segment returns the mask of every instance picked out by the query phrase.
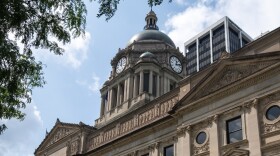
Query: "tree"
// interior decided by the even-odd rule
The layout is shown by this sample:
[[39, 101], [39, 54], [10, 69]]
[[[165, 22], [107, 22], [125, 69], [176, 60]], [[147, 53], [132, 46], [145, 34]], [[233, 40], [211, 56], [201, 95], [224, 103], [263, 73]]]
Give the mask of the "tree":
[[[31, 102], [32, 89], [35, 87], [42, 87], [45, 83], [42, 68], [43, 64], [40, 62], [35, 60], [32, 48], [37, 48], [48, 49], [49, 51], [59, 55], [63, 54], [63, 49], [57, 45], [57, 41], [64, 44], [71, 42], [71, 36], [76, 37], [85, 34], [86, 15], [87, 11], [83, 0], [1, 0], [0, 3], [0, 120], [15, 118], [23, 121], [25, 114], [20, 110], [26, 107], [26, 104]], [[115, 13], [120, 0], [98, 0], [100, 7], [97, 17], [105, 16], [108, 21]], [[148, 4], [152, 6], [161, 4], [163, 0], [148, 0]], [[5, 124], [0, 125], [0, 135], [7, 128]], [[17, 42], [23, 44], [23, 48], [21, 51]], [[55, 37], [56, 41], [50, 39]], [[14, 35], [14, 38], [8, 37]]]
[[[65, 44], [70, 42], [71, 36], [76, 37], [84, 34], [86, 19], [86, 6], [82, 0], [1, 0], [0, 3], [0, 120], [14, 118], [23, 120], [25, 115], [21, 110], [27, 104], [31, 102], [32, 89], [35, 87], [42, 87], [45, 82], [44, 79], [42, 69], [42, 63], [35, 60], [32, 49], [37, 48], [47, 49], [54, 53], [59, 55], [63, 53], [63, 49], [58, 46], [57, 42], [61, 42]], [[4, 123], [0, 127], [0, 135], [7, 128]], [[21, 51], [18, 45], [19, 42], [24, 45]], [[54, 38], [58, 41], [53, 41], [49, 38]], [[11, 35], [15, 35], [14, 39], [10, 38]]]

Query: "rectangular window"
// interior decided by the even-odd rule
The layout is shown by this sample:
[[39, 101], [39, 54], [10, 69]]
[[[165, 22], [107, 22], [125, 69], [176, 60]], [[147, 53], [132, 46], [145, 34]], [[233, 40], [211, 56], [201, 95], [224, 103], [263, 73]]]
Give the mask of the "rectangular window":
[[227, 121], [226, 121], [227, 137], [227, 142], [228, 144], [240, 141], [241, 140], [243, 140], [242, 131], [242, 125], [241, 116], [237, 116], [239, 117], [236, 117]]
[[174, 156], [174, 146], [173, 145], [169, 145], [171, 146], [164, 147], [164, 156]]

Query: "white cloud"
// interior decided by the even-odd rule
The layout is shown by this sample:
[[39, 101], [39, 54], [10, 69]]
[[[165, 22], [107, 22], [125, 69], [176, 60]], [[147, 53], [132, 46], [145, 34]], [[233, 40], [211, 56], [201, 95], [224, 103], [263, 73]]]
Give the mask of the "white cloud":
[[80, 67], [82, 64], [87, 58], [89, 45], [91, 41], [91, 36], [89, 32], [86, 32], [83, 38], [83, 36], [73, 39], [72, 37], [70, 44], [62, 45], [64, 44], [59, 43], [59, 47], [60, 45], [65, 51], [62, 56], [55, 55], [46, 50], [36, 50], [36, 54], [35, 52], [36, 58], [37, 58], [43, 61], [50, 60], [50, 59], [53, 60], [53, 59], [57, 62], [66, 66], [69, 67], [76, 69]]
[[264, 32], [270, 30], [270, 31], [280, 26], [280, 22], [279, 18], [280, 10], [279, 8], [280, 4], [280, 0], [272, 0], [268, 1], [258, 0], [218, 0], [209, 1], [205, 0], [199, 0], [183, 11], [172, 16], [167, 20], [165, 24], [166, 28], [170, 32], [168, 34], [173, 40], [177, 46], [179, 46], [181, 51], [184, 51], [183, 47], [184, 43], [189, 39], [202, 31], [207, 27], [211, 25], [226, 15], [230, 18], [246, 32], [252, 37], [254, 38]]
[[89, 89], [94, 92], [95, 92], [99, 91], [100, 87], [100, 81], [99, 83], [100, 79], [100, 78], [94, 74], [92, 76], [92, 80], [93, 80], [89, 86]]
[[0, 155], [11, 156], [30, 156], [32, 155], [39, 144], [41, 133], [44, 132], [43, 127], [43, 122], [40, 115], [40, 112], [34, 104], [30, 104], [22, 111], [27, 114], [26, 115], [25, 120], [21, 121], [20, 121], [13, 119], [10, 120], [0, 121], [0, 124], [5, 123], [8, 128], [0, 137], [1, 138], [0, 145]]
[[91, 79], [89, 81], [85, 80], [76, 80], [76, 83], [79, 85], [87, 87], [90, 91], [94, 92], [98, 92], [101, 86], [100, 85], [100, 77], [99, 77], [94, 73], [93, 72]]

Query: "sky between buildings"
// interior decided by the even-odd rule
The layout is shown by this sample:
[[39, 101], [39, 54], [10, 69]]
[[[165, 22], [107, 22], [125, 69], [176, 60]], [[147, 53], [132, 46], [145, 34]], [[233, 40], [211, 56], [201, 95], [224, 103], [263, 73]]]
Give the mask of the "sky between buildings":
[[[104, 18], [97, 19], [96, 17], [98, 6], [95, 2], [90, 3], [86, 0], [88, 11], [86, 33], [85, 37], [82, 37], [72, 40], [71, 44], [65, 45], [65, 54], [62, 56], [56, 56], [45, 50], [36, 50], [36, 58], [45, 64], [44, 73], [45, 79], [47, 83], [44, 87], [33, 90], [33, 101], [24, 111], [27, 115], [24, 121], [20, 122], [15, 120], [10, 120], [0, 121], [0, 123], [6, 123], [8, 128], [0, 138], [0, 156], [26, 156], [33, 155], [34, 152], [44, 138], [46, 130], [50, 131], [58, 118], [63, 122], [74, 123], [78, 123], [81, 121], [89, 125], [94, 125], [94, 121], [99, 117], [100, 103], [100, 95], [99, 90], [103, 83], [108, 79], [111, 69], [110, 61], [118, 51], [119, 48], [125, 48], [126, 44], [133, 35], [143, 30], [145, 23], [144, 19], [146, 15], [150, 10], [146, 0], [121, 0], [117, 11], [114, 17], [106, 23]], [[270, 31], [280, 26], [280, 0], [274, 0], [174, 0], [171, 4], [166, 1], [161, 5], [153, 8], [158, 18], [158, 24], [160, 31], [164, 32], [169, 35], [181, 52], [184, 52], [183, 46], [186, 41], [223, 17], [227, 16], [253, 38], [254, 38], [267, 31]]]

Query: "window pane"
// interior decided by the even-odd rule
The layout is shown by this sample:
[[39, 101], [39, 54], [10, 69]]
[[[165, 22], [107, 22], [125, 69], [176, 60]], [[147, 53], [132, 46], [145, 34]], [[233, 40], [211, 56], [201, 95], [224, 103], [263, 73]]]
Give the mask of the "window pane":
[[228, 121], [227, 124], [227, 129], [229, 133], [242, 129], [241, 120], [240, 116], [239, 118], [237, 118], [233, 120]]
[[164, 148], [164, 156], [174, 156], [174, 154], [173, 150], [174, 152], [173, 145], [169, 146]]
[[237, 142], [241, 140], [243, 140], [242, 134], [242, 130], [240, 130], [229, 134], [229, 143], [232, 143]]
[[271, 107], [267, 110], [266, 115], [266, 117], [267, 119], [272, 121], [276, 119], [280, 116], [280, 107], [276, 105], [275, 105]]
[[206, 140], [206, 133], [205, 132], [201, 132], [197, 135], [196, 142], [199, 144], [203, 144]]

